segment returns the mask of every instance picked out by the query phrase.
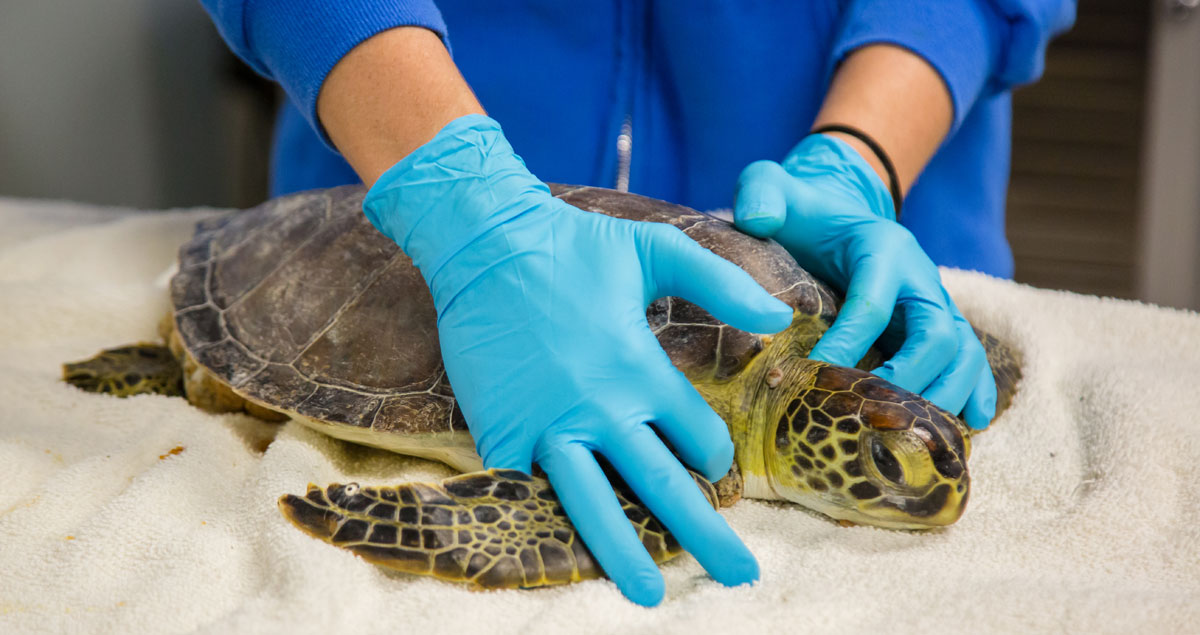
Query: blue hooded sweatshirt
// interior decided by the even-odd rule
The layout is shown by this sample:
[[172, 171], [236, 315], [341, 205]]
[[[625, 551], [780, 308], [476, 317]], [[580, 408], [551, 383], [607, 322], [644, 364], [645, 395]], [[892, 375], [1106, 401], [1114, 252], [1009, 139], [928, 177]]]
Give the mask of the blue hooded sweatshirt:
[[439, 0], [327, 0], [202, 0], [228, 43], [256, 71], [281, 83], [290, 98], [278, 119], [272, 169], [272, 194], [358, 182], [355, 173], [329, 145], [316, 119], [316, 98], [325, 76], [348, 50], [378, 32], [401, 25], [428, 27], [443, 39], [472, 89], [534, 174], [544, 181], [614, 187], [620, 179], [631, 191], [703, 210], [730, 207], [735, 181], [742, 168], [758, 159], [780, 160], [809, 131], [837, 64], [856, 48], [875, 43], [897, 44], [919, 55], [942, 75], [955, 106], [951, 132], [906, 196], [902, 221], [936, 263], [1011, 277], [1014, 263], [1005, 235], [1004, 210], [1010, 158], [1011, 87], [1040, 77], [1047, 41], [1074, 22], [1075, 0], [807, 0], [803, 1], [665, 0]]

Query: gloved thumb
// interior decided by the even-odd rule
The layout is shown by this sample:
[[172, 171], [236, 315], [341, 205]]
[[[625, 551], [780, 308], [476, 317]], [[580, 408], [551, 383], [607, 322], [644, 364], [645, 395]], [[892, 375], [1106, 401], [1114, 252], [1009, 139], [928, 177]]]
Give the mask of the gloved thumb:
[[663, 224], [647, 223], [638, 226], [644, 258], [649, 263], [653, 285], [646, 303], [659, 297], [677, 296], [698, 304], [719, 320], [740, 329], [754, 333], [776, 333], [790, 326], [793, 314], [791, 307], [768, 293], [744, 270], [701, 246], [676, 228]]
[[507, 469], [530, 473], [532, 469], [533, 439], [524, 437], [525, 427], [518, 425], [492, 425], [481, 430], [473, 428], [472, 433], [480, 442], [476, 445], [482, 459], [484, 469]]
[[740, 174], [735, 191], [734, 214], [734, 223], [738, 229], [748, 234], [761, 238], [771, 238], [783, 227], [786, 216], [785, 188], [789, 185], [792, 178], [778, 162], [761, 160], [750, 164]]

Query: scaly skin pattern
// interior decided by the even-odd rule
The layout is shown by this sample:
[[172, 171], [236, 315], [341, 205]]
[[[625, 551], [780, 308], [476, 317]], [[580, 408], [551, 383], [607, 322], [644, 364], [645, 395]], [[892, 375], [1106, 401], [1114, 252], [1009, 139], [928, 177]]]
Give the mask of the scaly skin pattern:
[[[322, 489], [310, 483], [306, 496], [284, 495], [277, 504], [286, 518], [307, 534], [352, 552], [374, 563], [409, 573], [429, 575], [448, 581], [463, 582], [477, 588], [526, 588], [560, 584], [602, 577], [603, 572], [582, 542], [546, 479], [511, 470], [490, 470], [452, 477], [437, 484], [410, 483], [389, 487], [361, 487], [356, 484], [334, 484]], [[683, 552], [676, 541], [624, 486], [616, 487], [617, 498], [643, 544], [656, 563], [663, 563]], [[716, 507], [716, 492], [708, 482], [692, 474], [710, 501]]]
[[[716, 487], [693, 474], [712, 504], [730, 504], [741, 497], [792, 501], [840, 520], [896, 528], [920, 528], [950, 524], [962, 514], [970, 488], [965, 463], [969, 450], [969, 435], [960, 421], [919, 398], [861, 370], [837, 367], [805, 358], [825, 325], [811, 316], [798, 314], [791, 328], [766, 342], [763, 352], [731, 378], [693, 377], [693, 383], [728, 423], [737, 449], [735, 470]], [[603, 577], [544, 479], [512, 471], [491, 471], [460, 475], [436, 484], [409, 483], [390, 487], [360, 487], [356, 484], [309, 487], [306, 496], [284, 495], [278, 502], [283, 515], [305, 533], [389, 568], [467, 584], [477, 588], [529, 588]], [[135, 367], [146, 376], [136, 386], [109, 388], [114, 394], [160, 392], [159, 384], [176, 386], [180, 367], [163, 347], [145, 345], [108, 350], [92, 361], [67, 365], [66, 377], [102, 383], [120, 381]], [[625, 487], [617, 485], [617, 497], [651, 557], [660, 564], [682, 553], [678, 544]], [[1007, 405], [1019, 372], [1019, 362], [993, 339], [984, 341], [1001, 387], [1001, 403]]]
[[[768, 342], [763, 352], [739, 374], [723, 381], [692, 379], [701, 393], [728, 422], [735, 442], [737, 472], [744, 478], [746, 497], [792, 501], [844, 521], [896, 528], [923, 528], [951, 524], [962, 514], [970, 488], [965, 464], [970, 443], [963, 423], [929, 403], [862, 370], [838, 367], [806, 359], [816, 328], [811, 317], [798, 315], [792, 327]], [[283, 515], [306, 533], [387, 567], [484, 588], [526, 588], [571, 582], [603, 576], [544, 479], [513, 471], [491, 470], [454, 477], [437, 484], [412, 483], [383, 488], [335, 485], [323, 489], [311, 484], [305, 497], [287, 495], [278, 500]], [[663, 562], [681, 553], [678, 544], [628, 490], [618, 484], [615, 490], [625, 512], [654, 561]], [[737, 499], [738, 480], [728, 478], [716, 487], [693, 474], [712, 504]]]
[[110, 394], [119, 397], [148, 393], [176, 396], [183, 396], [183, 381], [181, 367], [172, 353], [167, 347], [157, 344], [142, 343], [106, 350], [86, 360], [63, 364], [63, 380], [85, 391]]
[[862, 370], [835, 366], [807, 359], [816, 326], [810, 316], [798, 315], [792, 327], [769, 341], [765, 349], [740, 373], [726, 382], [694, 383], [729, 426], [735, 445], [737, 462], [748, 498], [788, 500], [843, 521], [893, 528], [926, 528], [951, 524], [963, 514], [969, 493], [969, 476], [965, 465], [970, 449], [968, 429], [960, 420], [923, 399]]
[[[950, 524], [962, 514], [970, 489], [965, 463], [969, 450], [969, 435], [960, 421], [919, 398], [861, 370], [837, 367], [805, 359], [825, 325], [813, 316], [798, 314], [788, 331], [767, 340], [763, 352], [731, 378], [691, 377], [694, 384], [729, 425], [737, 452], [735, 468], [716, 487], [692, 474], [714, 506], [731, 504], [741, 497], [791, 501], [843, 521], [895, 528], [920, 528]], [[544, 479], [517, 472], [495, 470], [461, 475], [436, 484], [409, 483], [391, 487], [360, 487], [356, 484], [309, 487], [306, 496], [284, 495], [278, 502], [283, 515], [305, 533], [386, 567], [484, 588], [529, 588], [603, 577]], [[107, 350], [91, 360], [65, 365], [65, 378], [83, 388], [123, 395], [150, 392], [179, 395], [179, 362], [168, 349], [152, 344]], [[676, 541], [625, 487], [617, 486], [617, 497], [653, 560], [662, 563], [682, 553]], [[993, 338], [983, 339], [1000, 387], [1000, 407], [1008, 405], [1019, 374], [1019, 360]], [[204, 392], [206, 385], [194, 383], [187, 390]]]
[[772, 486], [782, 497], [841, 520], [890, 528], [913, 529], [950, 525], [962, 515], [968, 498], [969, 478], [966, 467], [970, 439], [959, 420], [912, 393], [900, 389], [864, 371], [803, 360], [796, 365], [806, 366], [809, 380], [775, 421], [767, 420], [766, 441], [775, 447], [766, 447], [766, 466]]

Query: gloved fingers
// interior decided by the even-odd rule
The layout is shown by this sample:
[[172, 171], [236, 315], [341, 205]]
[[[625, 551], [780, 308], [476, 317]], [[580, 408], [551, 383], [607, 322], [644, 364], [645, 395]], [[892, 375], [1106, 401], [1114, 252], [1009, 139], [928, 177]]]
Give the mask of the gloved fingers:
[[656, 606], [664, 595], [664, 582], [657, 566], [646, 551], [619, 503], [609, 482], [589, 449], [578, 443], [565, 442], [539, 452], [538, 459], [563, 507], [586, 545], [607, 575], [627, 598], [641, 606]]
[[743, 232], [759, 238], [771, 238], [783, 227], [786, 217], [786, 200], [784, 188], [792, 177], [775, 161], [761, 160], [749, 164], [740, 174], [735, 188], [734, 207], [734, 222], [736, 227]]
[[684, 463], [714, 482], [725, 476], [732, 464], [734, 456], [734, 447], [726, 424], [711, 408], [680, 372], [670, 367], [658, 383], [663, 404], [654, 422], [655, 427], [669, 441]]
[[967, 400], [962, 415], [968, 426], [974, 430], [981, 430], [986, 429], [994, 418], [996, 413], [997, 391], [994, 375], [990, 367], [986, 363], [981, 371], [976, 385]]
[[962, 315], [947, 294], [947, 299], [954, 313], [961, 338], [966, 340], [969, 345], [977, 351], [977, 355], [982, 358], [976, 379], [965, 402], [961, 415], [971, 430], [982, 430], [987, 428], [996, 414], [997, 388], [993, 372], [988, 362], [985, 350], [973, 328]]
[[642, 502], [675, 537], [683, 548], [693, 555], [716, 581], [730, 586], [753, 582], [759, 577], [758, 564], [748, 549], [709, 502], [683, 467], [661, 442], [649, 427], [640, 424], [622, 428], [621, 437], [603, 445], [600, 449]]
[[[489, 438], [487, 443], [477, 443], [485, 469], [510, 469], [520, 471], [528, 474], [532, 472], [532, 449], [528, 443], [522, 443], [518, 441], [521, 435], [517, 425], [499, 430], [503, 432], [507, 432], [511, 439], [501, 439], [497, 441]], [[494, 434], [497, 430], [489, 430]]]
[[776, 333], [790, 326], [793, 311], [787, 304], [770, 295], [744, 270], [701, 246], [677, 228], [665, 224], [645, 223], [637, 227], [642, 256], [647, 256], [653, 295], [646, 303], [662, 296], [678, 296], [696, 303], [710, 312], [714, 317], [739, 329], [756, 333]]
[[945, 293], [940, 289], [927, 288], [912, 293], [900, 300], [904, 305], [904, 324], [905, 340], [897, 352], [880, 368], [872, 371], [878, 376], [908, 391], [921, 394], [943, 373], [954, 360], [959, 348], [959, 338], [952, 311], [945, 303]]
[[961, 316], [956, 315], [954, 319], [958, 340], [957, 354], [943, 372], [922, 394], [924, 398], [954, 415], [962, 412], [968, 398], [980, 383], [982, 377], [981, 372], [987, 370], [990, 379], [990, 371], [983, 348], [970, 325]]
[[899, 283], [894, 271], [887, 270], [880, 260], [868, 257], [860, 260], [850, 278], [845, 301], [833, 324], [820, 339], [810, 354], [809, 358], [837, 365], [850, 367], [856, 365], [888, 325], [899, 293]]

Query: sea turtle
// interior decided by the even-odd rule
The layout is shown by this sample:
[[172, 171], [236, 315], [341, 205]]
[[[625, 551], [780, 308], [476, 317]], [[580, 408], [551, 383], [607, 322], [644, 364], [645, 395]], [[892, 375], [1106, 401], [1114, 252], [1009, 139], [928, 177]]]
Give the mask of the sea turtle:
[[[199, 222], [194, 237], [180, 248], [178, 270], [169, 285], [174, 312], [162, 323], [167, 346], [140, 344], [106, 351], [90, 360], [64, 365], [65, 380], [86, 389], [123, 395], [145, 392], [184, 393], [193, 404], [212, 411], [243, 411], [267, 419], [292, 419], [334, 437], [446, 463], [465, 474], [436, 483], [410, 483], [390, 486], [310, 485], [305, 496], [285, 495], [278, 502], [283, 514], [303, 531], [382, 565], [484, 587], [533, 587], [604, 575], [572, 528], [544, 477], [483, 468], [442, 367], [432, 299], [419, 272], [396, 244], [376, 231], [361, 211], [364, 188], [350, 186], [293, 195]], [[922, 528], [952, 524], [963, 512], [969, 493], [969, 430], [960, 420], [917, 396], [861, 370], [810, 361], [805, 356], [836, 315], [838, 296], [798, 266], [779, 244], [746, 236], [719, 218], [649, 198], [600, 188], [553, 186], [553, 195], [582, 209], [621, 218], [674, 225], [708, 249], [738, 265], [795, 310], [792, 327], [776, 336], [755, 335], [721, 324], [697, 306], [676, 298], [659, 299], [648, 308], [647, 320], [672, 360], [728, 425], [736, 447], [735, 467], [715, 486], [695, 476], [713, 504], [731, 504], [740, 497], [790, 501], [843, 521], [894, 528]], [[617, 485], [622, 504], [649, 552], [660, 563], [680, 553], [680, 546], [628, 491]], [[981, 333], [1000, 388], [1000, 411], [1007, 405], [1019, 375], [1019, 359], [996, 339]]]

